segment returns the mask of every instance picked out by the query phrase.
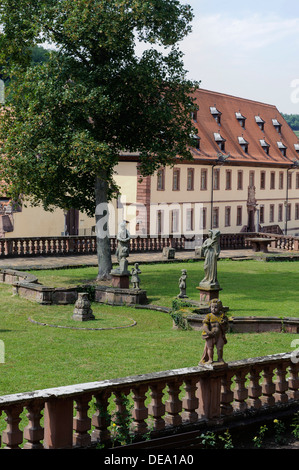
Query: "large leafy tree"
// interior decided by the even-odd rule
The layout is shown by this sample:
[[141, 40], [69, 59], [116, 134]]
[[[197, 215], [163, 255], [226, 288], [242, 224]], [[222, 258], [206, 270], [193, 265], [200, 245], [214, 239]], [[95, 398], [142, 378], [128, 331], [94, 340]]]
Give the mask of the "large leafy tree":
[[[197, 85], [186, 78], [179, 42], [190, 30], [192, 15], [191, 7], [175, 0], [3, 0], [0, 7], [0, 67], [7, 76], [13, 77], [0, 124], [1, 157], [0, 168], [8, 195], [15, 200], [26, 197], [34, 206], [41, 203], [47, 211], [57, 207], [65, 209], [74, 208], [95, 216], [98, 228], [106, 219], [107, 202], [118, 192], [112, 176], [121, 150], [138, 151], [140, 172], [145, 176], [151, 174], [161, 166], [172, 164], [176, 158], [190, 159], [193, 129], [189, 114], [194, 108], [192, 93]], [[109, 275], [111, 268], [110, 244], [106, 231], [98, 230], [97, 239], [99, 266], [99, 278], [103, 279]], [[53, 44], [53, 49], [46, 61], [31, 62], [32, 47], [42, 43]], [[136, 55], [136, 40], [144, 44], [143, 52]]]

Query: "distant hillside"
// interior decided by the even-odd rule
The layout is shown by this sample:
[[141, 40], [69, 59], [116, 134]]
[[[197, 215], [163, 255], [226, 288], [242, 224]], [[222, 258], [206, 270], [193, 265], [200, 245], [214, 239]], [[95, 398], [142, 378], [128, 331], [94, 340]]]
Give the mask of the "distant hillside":
[[284, 118], [291, 128], [295, 131], [299, 131], [299, 114], [285, 114], [281, 113]]

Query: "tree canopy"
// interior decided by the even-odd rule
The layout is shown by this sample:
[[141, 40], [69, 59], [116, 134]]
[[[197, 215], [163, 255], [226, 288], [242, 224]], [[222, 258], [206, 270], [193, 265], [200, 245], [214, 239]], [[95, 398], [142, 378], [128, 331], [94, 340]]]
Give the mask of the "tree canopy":
[[[0, 170], [10, 196], [16, 201], [21, 195], [34, 204], [41, 204], [47, 210], [57, 207], [65, 209], [74, 208], [94, 216], [97, 204], [106, 202], [118, 192], [112, 176], [122, 150], [139, 152], [139, 164], [141, 175], [150, 175], [161, 166], [174, 163], [175, 158], [190, 159], [194, 130], [189, 116], [195, 105], [192, 96], [196, 83], [186, 79], [182, 55], [178, 46], [180, 40], [191, 30], [192, 12], [189, 5], [183, 5], [177, 0], [40, 0], [3, 0], [0, 9], [0, 21], [3, 31], [0, 35], [0, 67], [5, 76], [14, 78], [8, 94], [0, 125], [0, 140], [4, 143], [1, 149]], [[32, 62], [32, 48], [40, 44], [50, 44], [53, 49], [46, 60]], [[135, 50], [137, 40], [144, 44], [144, 51], [138, 55]]]
[[286, 121], [293, 130], [299, 130], [299, 114], [282, 114], [282, 115]]

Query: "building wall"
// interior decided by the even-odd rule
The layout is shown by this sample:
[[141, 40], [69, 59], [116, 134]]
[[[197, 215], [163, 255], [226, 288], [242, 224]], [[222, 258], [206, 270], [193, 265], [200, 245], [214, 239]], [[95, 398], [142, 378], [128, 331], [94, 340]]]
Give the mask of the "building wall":
[[[213, 189], [213, 206], [214, 214], [218, 209], [218, 224], [213, 223], [224, 233], [240, 232], [243, 226], [248, 224], [247, 202], [248, 198], [248, 186], [253, 183], [250, 175], [254, 174], [255, 197], [257, 206], [254, 218], [255, 227], [257, 228], [258, 214], [261, 218], [260, 225], [264, 226], [279, 225], [281, 229], [285, 230], [285, 203], [287, 195], [287, 170], [283, 168], [235, 166], [227, 164], [214, 167], [214, 178], [217, 171], [219, 171], [219, 186]], [[193, 228], [196, 228], [196, 212], [199, 208], [198, 203], [202, 203], [203, 207], [206, 212], [206, 218], [203, 230], [211, 228], [211, 209], [212, 165], [187, 164], [177, 164], [174, 168], [164, 168], [164, 184], [163, 189], [158, 189], [158, 175], [156, 174], [152, 177], [151, 188], [151, 203], [160, 205], [166, 203], [174, 209], [176, 204], [189, 206], [193, 209]], [[290, 171], [291, 184], [288, 190], [288, 202], [290, 206], [290, 219], [287, 224], [289, 234], [299, 233], [299, 171]], [[193, 189], [188, 189], [187, 183], [188, 179], [188, 168], [193, 170]], [[178, 170], [179, 178], [178, 189], [173, 188], [174, 171]], [[206, 189], [201, 188], [203, 170], [206, 172]], [[226, 188], [230, 180], [230, 189]], [[181, 231], [185, 233], [181, 223]], [[172, 215], [169, 213], [170, 224]]]
[[[65, 226], [65, 218], [63, 210], [57, 209], [53, 212], [45, 212], [41, 206], [37, 207], [33, 207], [28, 204], [26, 208], [24, 203], [21, 212], [15, 212], [13, 215], [13, 231], [5, 234], [5, 238], [22, 237], [53, 236], [59, 236], [64, 232]], [[137, 184], [137, 170], [136, 163], [132, 162], [121, 162], [116, 166], [115, 173], [115, 180], [121, 190], [123, 205], [136, 202]], [[117, 233], [118, 220], [122, 217], [132, 220], [136, 217], [136, 208], [132, 208], [126, 213], [119, 205], [116, 200], [111, 202], [112, 207], [111, 212], [114, 216], [114, 220], [111, 221], [111, 235]], [[94, 233], [95, 223], [95, 217], [90, 217], [84, 213], [79, 213], [79, 226], [78, 235], [90, 235]], [[136, 226], [132, 223], [132, 229]]]
[[[158, 189], [158, 173], [139, 182], [136, 162], [121, 162], [117, 167], [116, 182], [120, 187], [121, 201], [112, 200], [112, 219], [110, 225], [110, 234], [115, 235], [118, 229], [118, 225], [123, 218], [129, 221], [129, 229], [132, 235], [139, 234], [158, 234], [156, 210], [168, 208], [164, 213], [163, 227], [165, 233], [183, 233], [191, 236], [201, 228], [205, 233], [211, 226], [211, 206], [212, 166], [208, 165], [193, 163], [178, 164], [173, 168], [168, 167], [164, 169], [164, 184], [163, 189]], [[232, 166], [228, 162], [221, 166], [214, 166], [214, 177], [219, 170], [219, 189], [213, 188], [213, 204], [214, 214], [218, 211], [218, 227], [222, 233], [238, 233], [248, 222], [247, 202], [248, 198], [248, 187], [250, 183], [250, 174], [254, 172], [255, 197], [260, 216], [264, 210], [263, 218], [260, 222], [261, 226], [279, 225], [284, 232], [286, 215], [285, 206], [287, 187], [286, 182], [287, 170], [283, 168]], [[13, 232], [6, 233], [6, 237], [55, 236], [59, 236], [64, 230], [64, 213], [59, 208], [52, 213], [46, 212], [40, 207], [23, 207], [22, 212], [13, 213], [14, 227]], [[299, 232], [299, 171], [288, 171], [291, 178], [291, 185], [288, 191], [288, 202], [290, 206], [290, 219], [287, 223], [288, 234], [293, 235]], [[80, 212], [79, 217], [79, 235], [90, 235], [94, 233], [95, 220]], [[172, 211], [177, 209], [181, 212], [177, 227], [173, 226]], [[178, 170], [178, 189], [174, 189], [173, 184], [174, 170]], [[144, 206], [146, 211], [144, 226], [138, 225], [142, 218], [142, 212], [139, 206]], [[188, 189], [188, 173], [192, 169], [193, 186]], [[201, 224], [200, 203], [205, 213], [205, 226]], [[206, 175], [206, 189], [201, 189], [203, 171]], [[192, 224], [187, 227], [186, 214], [190, 209], [189, 216], [192, 220]], [[242, 185], [238, 188], [238, 181], [242, 173]], [[227, 181], [230, 177], [231, 189], [227, 189]], [[257, 213], [255, 213], [254, 222], [257, 228]], [[279, 174], [283, 175], [282, 188]], [[264, 177], [264, 188], [260, 182]]]
[[13, 214], [13, 226], [14, 230], [5, 234], [5, 238], [22, 237], [54, 236], [60, 236], [64, 229], [65, 219], [63, 210], [57, 209], [53, 212], [45, 212], [41, 206], [37, 207], [28, 206], [28, 207], [23, 206], [22, 211]]

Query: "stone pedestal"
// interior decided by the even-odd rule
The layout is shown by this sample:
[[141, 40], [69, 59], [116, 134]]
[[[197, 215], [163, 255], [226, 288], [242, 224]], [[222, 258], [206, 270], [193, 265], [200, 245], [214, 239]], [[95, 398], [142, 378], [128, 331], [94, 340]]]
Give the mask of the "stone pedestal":
[[164, 247], [162, 253], [163, 257], [167, 259], [174, 259], [175, 257], [175, 249], [171, 247]]
[[95, 301], [101, 303], [112, 305], [144, 305], [148, 304], [147, 294], [145, 290], [137, 289], [129, 289], [112, 287], [104, 286], [96, 286], [95, 291]]
[[[214, 362], [208, 365], [207, 364], [207, 369], [213, 370], [214, 372], [213, 374], [200, 378], [198, 384], [197, 397], [199, 400], [199, 408], [196, 410], [200, 418], [204, 418], [209, 420], [209, 422], [213, 422], [216, 424], [220, 424], [223, 422], [223, 418], [221, 416], [221, 380], [223, 376], [223, 372], [228, 368], [227, 364], [223, 362]], [[201, 367], [202, 365], [200, 362], [199, 364]], [[219, 371], [219, 373], [215, 372]]]
[[205, 302], [209, 303], [211, 300], [215, 299], [219, 299], [219, 293], [222, 289], [220, 287], [214, 288], [204, 287], [198, 286], [200, 287], [196, 287], [200, 292], [200, 302]]
[[94, 320], [95, 318], [92, 312], [92, 310], [90, 306], [90, 302], [88, 298], [88, 293], [84, 292], [86, 293], [78, 293], [78, 298], [75, 304], [75, 308], [73, 314], [72, 319], [78, 321], [85, 321]]
[[129, 289], [130, 282], [129, 281], [129, 275], [127, 274], [116, 274], [112, 273], [112, 286], [116, 288], [123, 289]]

